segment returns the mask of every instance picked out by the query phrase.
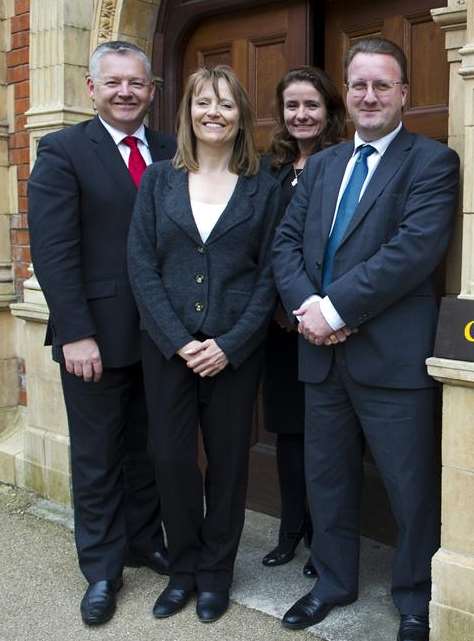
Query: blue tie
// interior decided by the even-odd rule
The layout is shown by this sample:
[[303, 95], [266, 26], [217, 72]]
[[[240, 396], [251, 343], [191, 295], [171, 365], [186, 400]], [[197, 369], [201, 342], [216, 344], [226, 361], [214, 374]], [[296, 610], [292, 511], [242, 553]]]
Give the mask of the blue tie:
[[360, 193], [368, 172], [367, 159], [376, 149], [370, 145], [359, 146], [358, 156], [351, 175], [340, 201], [335, 220], [326, 248], [323, 263], [322, 290], [323, 294], [332, 281], [333, 264], [335, 255], [346, 230], [359, 203]]

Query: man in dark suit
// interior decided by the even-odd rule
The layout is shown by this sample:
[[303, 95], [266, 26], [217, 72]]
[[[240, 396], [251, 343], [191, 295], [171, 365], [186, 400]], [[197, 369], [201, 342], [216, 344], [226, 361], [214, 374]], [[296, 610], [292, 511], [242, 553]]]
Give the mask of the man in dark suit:
[[37, 158], [29, 183], [29, 221], [34, 267], [50, 309], [46, 343], [52, 345], [54, 359], [59, 362], [70, 433], [76, 541], [80, 567], [90, 585], [80, 605], [83, 621], [90, 625], [103, 623], [113, 616], [124, 565], [146, 565], [161, 573], [168, 571], [154, 470], [147, 456], [147, 422], [141, 366], [138, 314], [129, 284], [126, 262], [126, 241], [138, 184], [147, 164], [173, 156], [175, 149], [174, 139], [145, 128], [142, 121], [153, 100], [154, 90], [150, 63], [143, 51], [130, 43], [114, 41], [99, 46], [92, 55], [87, 83], [88, 91], [98, 115], [94, 119], [46, 136], [40, 141]]
[[439, 544], [439, 504], [433, 422], [434, 384], [426, 372], [424, 361], [432, 352], [438, 310], [432, 275], [447, 249], [456, 207], [458, 187], [458, 159], [455, 153], [440, 143], [409, 133], [400, 123], [408, 91], [405, 55], [396, 45], [381, 38], [358, 40], [349, 51], [346, 60], [347, 107], [356, 129], [354, 142], [337, 145], [310, 158], [273, 245], [276, 281], [288, 312], [298, 316], [300, 337], [299, 372], [306, 389], [306, 478], [315, 533], [312, 557], [320, 577], [311, 592], [300, 599], [284, 616], [283, 625], [294, 630], [321, 622], [333, 607], [355, 601], [358, 592], [359, 518], [363, 439], [367, 441], [383, 478], [399, 528], [399, 538], [393, 565], [392, 596], [401, 616], [398, 641], [427, 641], [429, 636], [430, 561]]

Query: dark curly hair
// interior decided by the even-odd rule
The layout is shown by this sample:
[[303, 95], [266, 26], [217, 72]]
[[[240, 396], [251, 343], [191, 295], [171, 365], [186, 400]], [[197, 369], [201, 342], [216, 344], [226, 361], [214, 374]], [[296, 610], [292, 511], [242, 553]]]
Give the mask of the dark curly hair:
[[296, 160], [299, 154], [297, 140], [289, 134], [284, 121], [284, 104], [283, 93], [293, 82], [308, 82], [322, 95], [327, 111], [327, 125], [314, 142], [313, 153], [339, 142], [345, 137], [345, 106], [342, 98], [329, 76], [321, 69], [310, 66], [302, 66], [290, 70], [280, 81], [276, 87], [275, 114], [277, 123], [269, 150], [272, 166], [277, 168]]

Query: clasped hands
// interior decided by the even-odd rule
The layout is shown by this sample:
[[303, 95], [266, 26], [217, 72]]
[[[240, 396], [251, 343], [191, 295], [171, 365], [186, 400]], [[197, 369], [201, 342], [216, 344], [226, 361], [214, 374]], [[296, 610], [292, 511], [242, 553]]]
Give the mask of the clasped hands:
[[213, 377], [225, 368], [228, 364], [228, 360], [225, 354], [214, 339], [207, 339], [203, 341], [195, 340], [191, 341], [181, 348], [177, 354], [186, 361], [188, 367], [192, 369], [194, 373], [202, 377]]
[[318, 346], [323, 345], [329, 346], [345, 342], [350, 335], [356, 331], [345, 326], [337, 330], [333, 330], [326, 320], [321, 311], [319, 301], [315, 301], [310, 304], [299, 308], [292, 312], [299, 320], [298, 327], [298, 331], [310, 343]]

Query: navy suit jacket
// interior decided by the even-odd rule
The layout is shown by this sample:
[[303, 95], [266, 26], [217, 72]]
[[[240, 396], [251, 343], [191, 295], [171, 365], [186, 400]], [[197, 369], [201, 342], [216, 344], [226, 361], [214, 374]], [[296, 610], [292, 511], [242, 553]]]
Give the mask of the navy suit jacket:
[[[443, 144], [409, 132], [403, 127], [381, 159], [362, 197], [335, 256], [332, 282], [326, 293], [348, 327], [359, 329], [339, 349], [343, 349], [350, 374], [358, 383], [375, 386], [401, 388], [420, 388], [434, 385], [425, 368], [425, 360], [432, 352], [437, 315], [437, 301], [433, 278], [433, 273], [447, 249], [457, 205], [459, 174], [459, 161], [456, 153]], [[321, 291], [322, 264], [340, 187], [347, 163], [353, 152], [353, 143], [341, 143], [317, 154], [309, 159], [300, 178], [298, 187], [276, 236], [274, 246], [274, 273], [282, 300], [289, 314], [311, 295]], [[335, 347], [313, 346], [300, 336], [299, 375], [304, 382], [321, 383], [329, 373]]]
[[[111, 136], [97, 118], [47, 135], [39, 143], [37, 159], [30, 178], [28, 188], [31, 249], [35, 271], [51, 311], [45, 344], [53, 344], [53, 358], [62, 360], [62, 345], [93, 335], [98, 342], [104, 367], [121, 367], [140, 361], [139, 318], [128, 279], [126, 255], [127, 236], [137, 190], [120, 153]], [[152, 158], [158, 160], [171, 157], [175, 150], [174, 138], [146, 130]]]
[[150, 166], [143, 177], [136, 204], [129, 237], [129, 268], [131, 281], [141, 316], [142, 324], [166, 358], [170, 358], [198, 333], [214, 337], [233, 367], [238, 367], [262, 342], [275, 305], [276, 292], [271, 273], [271, 245], [276, 226], [281, 217], [280, 187], [276, 181], [264, 171], [252, 177], [240, 176], [233, 194], [206, 242], [202, 241], [195, 223], [190, 203], [187, 171], [174, 169], [169, 161]]

